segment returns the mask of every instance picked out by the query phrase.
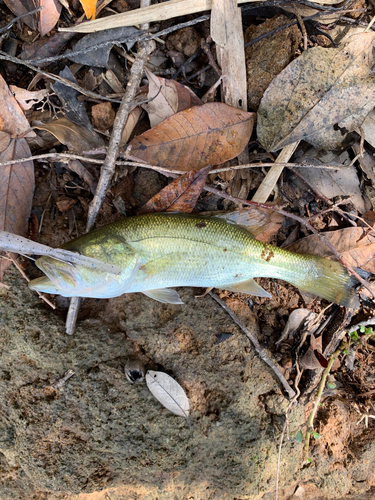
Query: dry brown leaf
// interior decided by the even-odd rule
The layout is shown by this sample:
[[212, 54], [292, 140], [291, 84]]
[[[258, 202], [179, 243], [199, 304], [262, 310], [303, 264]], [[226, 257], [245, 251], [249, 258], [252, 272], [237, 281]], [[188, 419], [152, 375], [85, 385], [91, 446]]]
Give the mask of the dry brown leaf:
[[16, 99], [22, 110], [26, 110], [30, 109], [33, 105], [38, 103], [42, 101], [49, 93], [48, 89], [44, 89], [36, 91], [29, 91], [25, 89], [20, 88], [14, 85], [9, 85], [9, 88], [13, 94]]
[[208, 103], [202, 106], [197, 106], [178, 113], [166, 119], [152, 129], [137, 137], [133, 138], [130, 143], [131, 149], [129, 153], [132, 157], [156, 165], [178, 169], [182, 171], [198, 170], [210, 165], [222, 163], [239, 155], [244, 149], [250, 138], [255, 120], [255, 114], [246, 112], [220, 103]]
[[168, 80], [158, 77], [146, 69], [145, 71], [149, 82], [148, 99], [153, 99], [142, 107], [148, 112], [151, 127], [155, 126], [165, 119], [179, 112], [194, 106], [199, 106], [203, 104], [201, 100], [187, 87], [173, 80]]
[[[298, 26], [294, 25], [274, 33], [263, 40], [260, 44], [256, 43], [245, 48], [246, 58], [248, 102], [249, 108], [254, 110], [258, 109], [262, 96], [274, 77], [278, 75], [293, 59], [302, 37], [301, 32]], [[258, 37], [290, 23], [290, 21], [285, 15], [279, 15], [269, 19], [259, 25], [252, 25], [247, 28], [244, 34], [245, 44]], [[273, 57], [277, 52], [277, 58]]]
[[[31, 211], [35, 185], [34, 176], [34, 166], [32, 160], [19, 164], [1, 166], [0, 173], [0, 230], [14, 233], [20, 235], [25, 235], [28, 227], [28, 221]], [[12, 139], [9, 145], [0, 155], [0, 162], [5, 162], [31, 156], [31, 151], [25, 139]], [[0, 281], [6, 269], [9, 265], [9, 261], [2, 259], [0, 261]]]
[[207, 176], [212, 166], [210, 166], [198, 171], [192, 171], [185, 173], [168, 185], [158, 193], [143, 206], [140, 211], [140, 214], [166, 211], [187, 213], [191, 213], [195, 207], [200, 194], [206, 181]]
[[157, 400], [167, 409], [171, 412], [177, 415], [185, 418], [190, 426], [189, 414], [190, 408], [189, 401], [183, 389], [174, 379], [164, 372], [158, 372], [149, 370], [146, 374], [146, 382], [150, 391]]
[[305, 52], [290, 64], [273, 80], [263, 96], [258, 112], [258, 122], [257, 131], [259, 140], [268, 151], [275, 151], [300, 140], [305, 140], [319, 149], [333, 150], [342, 146], [348, 133], [359, 128], [364, 120], [375, 104], [375, 89], [374, 78], [371, 70], [372, 58], [372, 49], [375, 33], [355, 34], [342, 48], [328, 48], [314, 47]]
[[8, 133], [15, 137], [21, 135], [25, 137], [35, 137], [35, 133], [30, 128], [29, 123], [25, 117], [22, 110], [17, 101], [11, 92], [2, 76], [0, 74], [0, 100], [1, 104], [0, 113], [0, 130]]
[[11, 136], [10, 134], [6, 132], [0, 131], [0, 153], [4, 151], [9, 145], [11, 140]]
[[19, 16], [25, 13], [33, 10], [38, 7], [42, 7], [42, 10], [29, 16], [24, 17], [22, 21], [34, 30], [38, 29], [42, 37], [53, 29], [59, 19], [62, 7], [61, 3], [57, 0], [23, 0], [22, 2], [19, 0], [4, 0], [9, 9], [17, 16]]
[[[367, 232], [366, 228], [356, 227], [351, 227], [327, 233], [324, 233], [324, 237], [335, 247], [345, 261], [352, 267], [358, 267], [368, 272], [375, 273], [375, 235], [373, 231]], [[314, 234], [300, 240], [287, 247], [287, 250], [298, 253], [318, 255], [325, 258], [329, 258], [333, 256], [331, 251], [322, 241], [318, 235]]]
[[47, 124], [34, 126], [35, 129], [46, 130], [52, 134], [63, 144], [67, 146], [72, 152], [81, 153], [86, 150], [90, 150], [102, 146], [103, 142], [99, 136], [91, 131], [77, 125], [66, 118], [60, 118]]
[[122, 133], [121, 144], [123, 147], [128, 142], [130, 137], [132, 134], [134, 129], [137, 124], [140, 117], [142, 113], [142, 110], [140, 106], [137, 106], [130, 112], [126, 122]]

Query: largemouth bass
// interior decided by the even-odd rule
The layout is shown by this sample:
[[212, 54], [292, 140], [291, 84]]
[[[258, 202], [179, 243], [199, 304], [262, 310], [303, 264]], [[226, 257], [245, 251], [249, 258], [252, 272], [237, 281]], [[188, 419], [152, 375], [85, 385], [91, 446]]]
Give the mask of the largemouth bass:
[[111, 298], [127, 293], [141, 292], [148, 296], [161, 302], [178, 304], [182, 303], [178, 293], [169, 287], [212, 287], [265, 297], [272, 297], [252, 279], [256, 277], [280, 278], [294, 285], [303, 291], [314, 294], [336, 303], [349, 307], [358, 307], [358, 300], [352, 288], [356, 281], [340, 263], [324, 259], [316, 256], [295, 254], [258, 241], [242, 226], [229, 223], [219, 217], [208, 217], [180, 214], [158, 213], [127, 218], [95, 230], [65, 244], [63, 248], [115, 265], [121, 269], [121, 274], [114, 274], [77, 265], [64, 263], [50, 257], [41, 257], [35, 263], [47, 276], [30, 281], [29, 287], [34, 290], [71, 297]]

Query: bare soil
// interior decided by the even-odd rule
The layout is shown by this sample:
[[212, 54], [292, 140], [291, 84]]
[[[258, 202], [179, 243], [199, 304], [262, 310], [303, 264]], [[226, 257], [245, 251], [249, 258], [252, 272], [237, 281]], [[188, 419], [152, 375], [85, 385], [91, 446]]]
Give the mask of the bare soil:
[[[131, 294], [108, 300], [85, 300], [76, 332], [72, 337], [65, 334], [62, 313], [51, 312], [27, 286], [17, 273], [9, 272], [6, 282], [11, 287], [3, 295], [0, 305], [1, 362], [0, 369], [0, 500], [36, 499], [103, 500], [137, 499], [144, 500], [274, 499], [278, 449], [287, 401], [274, 375], [256, 354], [246, 338], [229, 317], [210, 297], [194, 298], [200, 290], [186, 289], [179, 290], [185, 306], [160, 304], [140, 294]], [[349, 399], [338, 394], [325, 399], [319, 414], [321, 439], [313, 442], [311, 452], [312, 463], [306, 466], [302, 464], [302, 444], [295, 440], [296, 431], [303, 428], [309, 408], [297, 404], [289, 416], [289, 427], [282, 447], [279, 499], [299, 498], [310, 499], [375, 498], [375, 463], [374, 418], [356, 425], [361, 417]], [[136, 354], [149, 368], [167, 372], [183, 386], [190, 400], [192, 429], [180, 418], [166, 411], [153, 397], [144, 383], [131, 385], [124, 375], [124, 366], [128, 357]], [[70, 368], [76, 373], [59, 390], [51, 387]], [[237, 301], [237, 311], [246, 312], [246, 302]], [[236, 308], [236, 298], [232, 297], [231, 307]]]

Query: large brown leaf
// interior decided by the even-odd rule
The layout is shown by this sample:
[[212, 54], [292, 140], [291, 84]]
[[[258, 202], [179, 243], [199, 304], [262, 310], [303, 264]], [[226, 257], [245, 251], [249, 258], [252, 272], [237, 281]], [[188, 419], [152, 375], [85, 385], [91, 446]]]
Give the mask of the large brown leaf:
[[[375, 236], [374, 231], [368, 232], [367, 228], [355, 227], [351, 227], [323, 234], [337, 250], [347, 263], [352, 267], [357, 267], [369, 272], [375, 273]], [[333, 256], [331, 250], [323, 243], [318, 235], [314, 234], [304, 238], [287, 247], [288, 250], [298, 253], [318, 255], [322, 257], [328, 258]]]
[[198, 170], [210, 165], [222, 163], [239, 155], [244, 149], [250, 138], [255, 120], [255, 114], [242, 111], [222, 103], [208, 103], [202, 106], [196, 106], [176, 114], [166, 119], [152, 129], [137, 137], [133, 138], [130, 144], [131, 148], [129, 154], [133, 157], [152, 164], [182, 170], [180, 171]]
[[329, 48], [315, 47], [306, 51], [289, 65], [273, 80], [263, 96], [258, 112], [258, 120], [257, 131], [259, 140], [268, 151], [275, 151], [300, 140], [305, 140], [319, 149], [334, 150], [342, 145], [348, 132], [358, 129], [375, 104], [375, 81], [371, 70], [372, 60], [372, 49], [375, 33], [354, 34], [342, 48]]
[[192, 171], [185, 173], [168, 185], [147, 202], [140, 210], [140, 214], [166, 211], [176, 212], [191, 213], [196, 205], [199, 196], [202, 190], [211, 167], [210, 166], [198, 171]]
[[179, 112], [194, 106], [199, 106], [203, 104], [201, 100], [187, 87], [173, 80], [167, 80], [155, 75], [147, 69], [145, 71], [149, 82], [148, 99], [150, 100], [147, 104], [143, 105], [144, 109], [148, 112], [151, 127], [155, 126], [165, 119]]
[[[34, 166], [32, 160], [21, 164], [7, 165], [0, 168], [0, 230], [6, 231], [20, 235], [25, 235], [27, 231], [28, 221], [30, 215], [35, 184], [34, 183]], [[9, 145], [0, 155], [0, 162], [4, 162], [31, 156], [31, 151], [25, 139], [12, 139]], [[9, 265], [9, 261], [2, 259], [0, 261], [0, 281], [4, 272]]]
[[[34, 191], [34, 168], [33, 161], [20, 164], [8, 165], [0, 167], [0, 230], [12, 232], [22, 236], [26, 234]], [[25, 139], [18, 139], [17, 136], [31, 137], [35, 136], [17, 101], [10, 91], [5, 81], [0, 74], [0, 163], [31, 156], [31, 151]], [[0, 281], [5, 270], [10, 265], [8, 260], [0, 259]]]

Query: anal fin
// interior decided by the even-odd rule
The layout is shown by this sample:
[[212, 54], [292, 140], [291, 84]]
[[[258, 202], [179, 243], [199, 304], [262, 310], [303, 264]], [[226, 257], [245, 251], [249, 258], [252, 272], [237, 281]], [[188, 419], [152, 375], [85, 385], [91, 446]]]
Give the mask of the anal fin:
[[270, 298], [273, 296], [265, 290], [252, 279], [252, 278], [242, 282], [225, 285], [221, 285], [219, 288], [235, 292], [238, 292], [256, 296]]
[[175, 290], [166, 288], [162, 288], [160, 289], [143, 291], [142, 293], [151, 298], [160, 302], [165, 303], [176, 304], [180, 304], [178, 305], [184, 304], [180, 298], [179, 294]]

